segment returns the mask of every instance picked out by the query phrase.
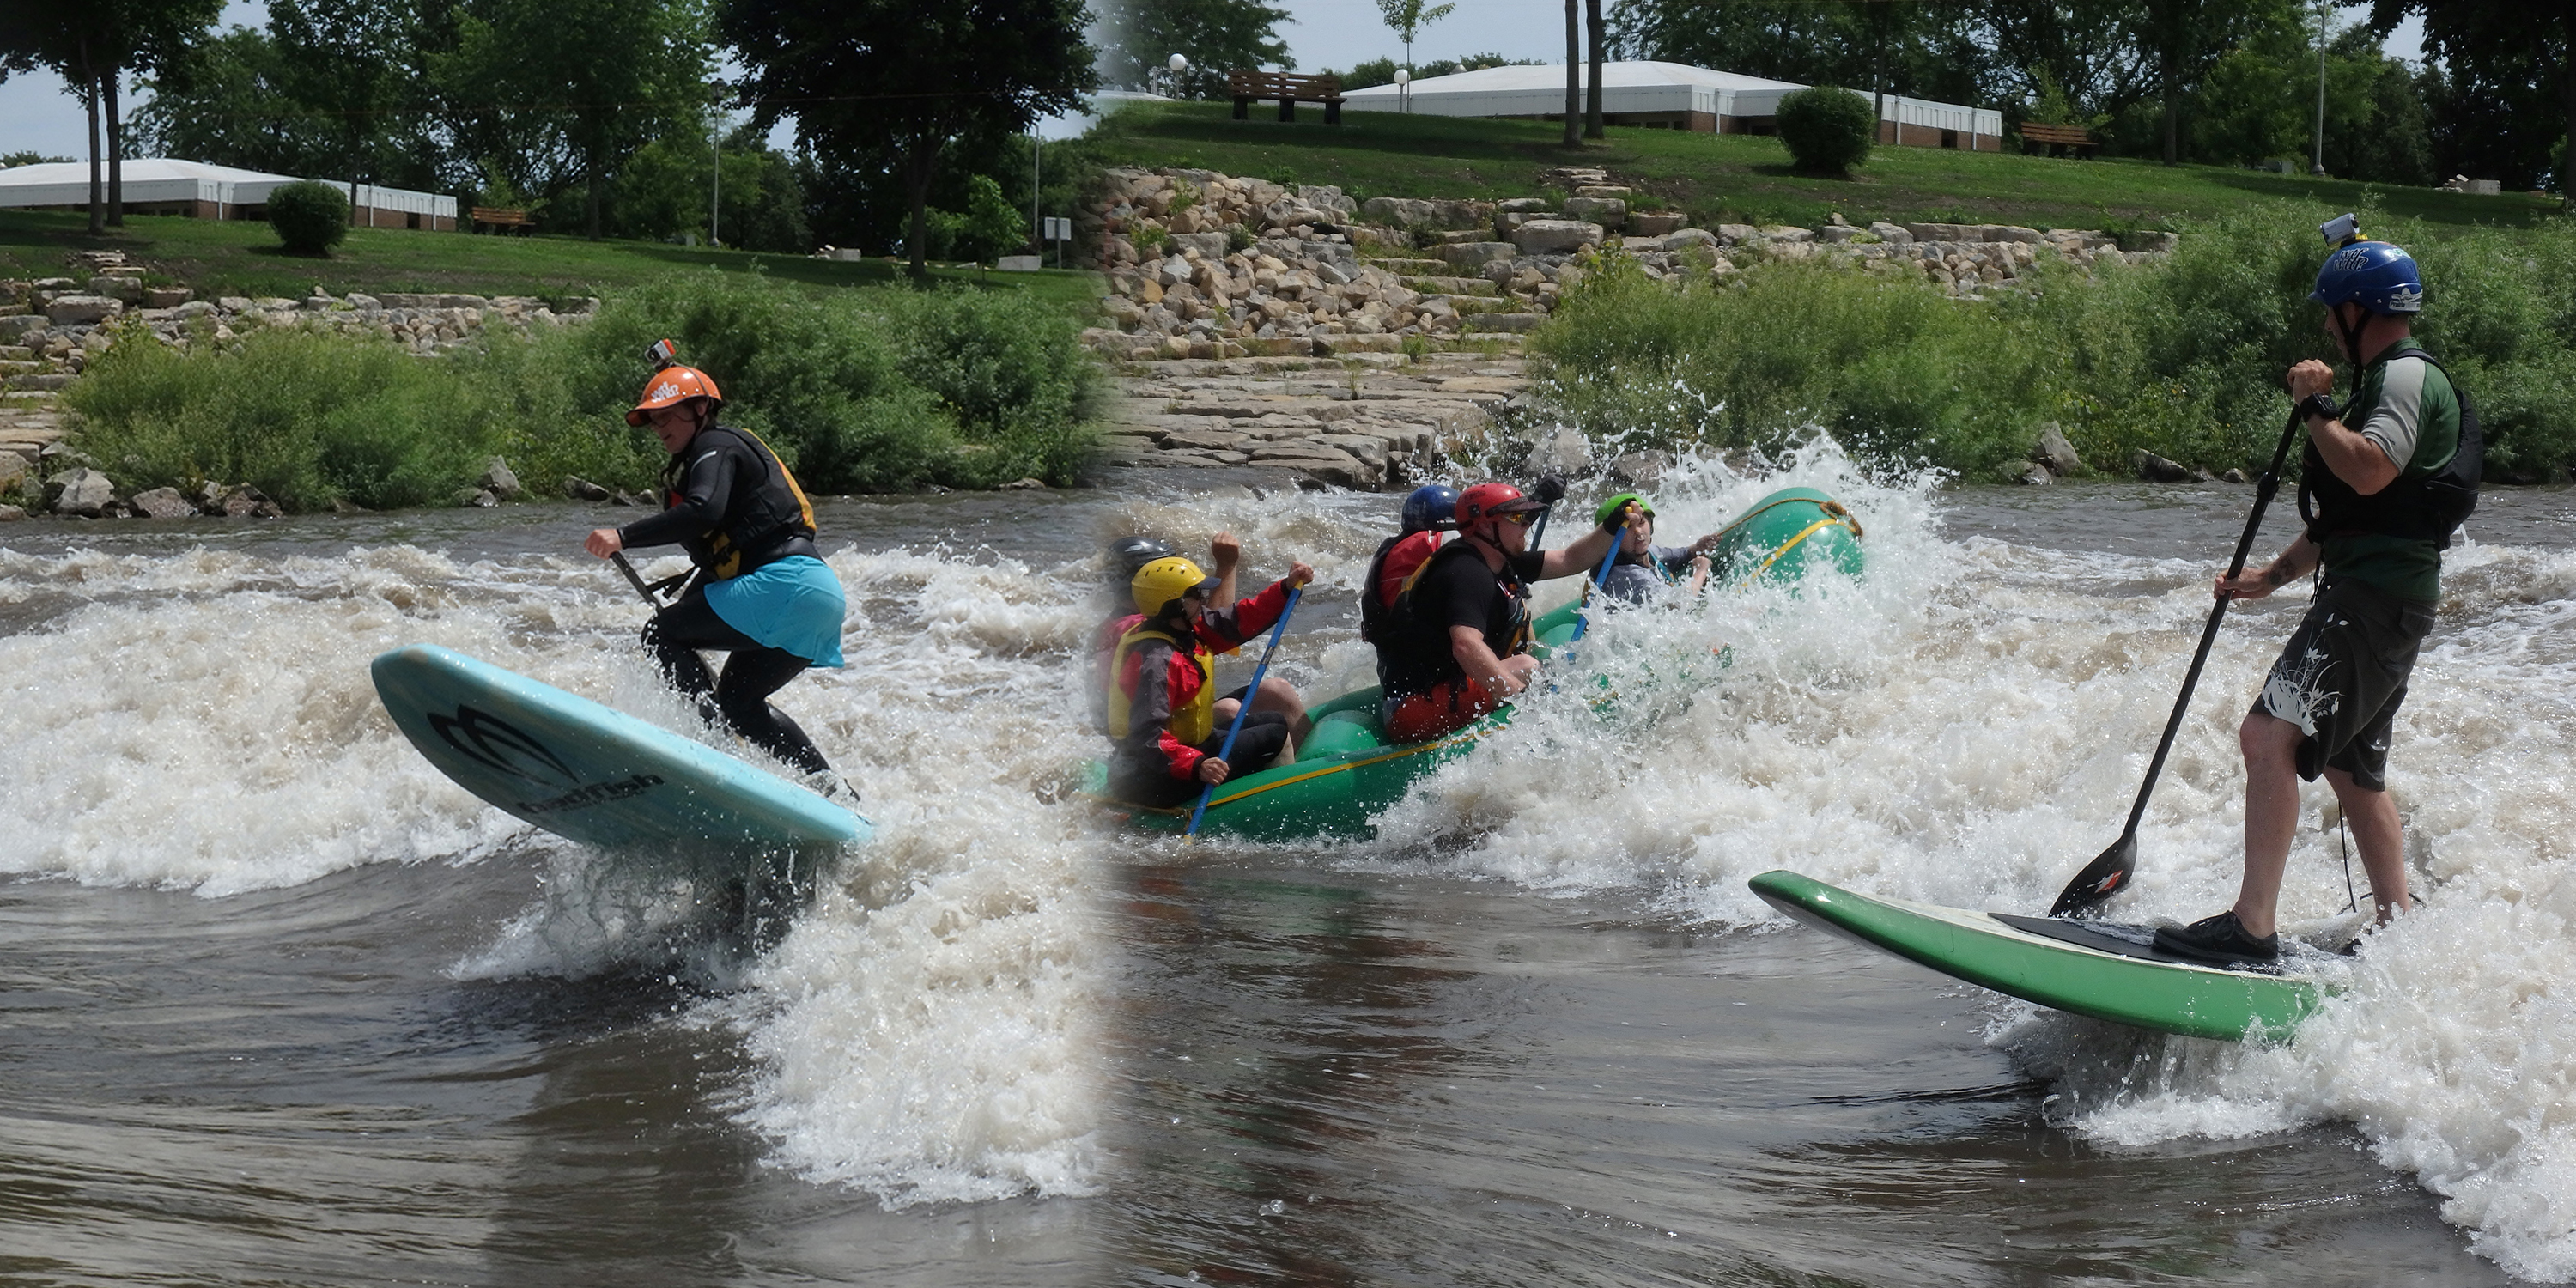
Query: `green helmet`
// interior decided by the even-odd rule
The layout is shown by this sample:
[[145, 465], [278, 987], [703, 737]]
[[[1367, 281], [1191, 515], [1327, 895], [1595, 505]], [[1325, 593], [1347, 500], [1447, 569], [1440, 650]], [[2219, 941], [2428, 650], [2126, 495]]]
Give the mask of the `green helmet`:
[[1595, 511], [1595, 525], [1608, 525], [1614, 517], [1631, 504], [1636, 505], [1644, 516], [1651, 519], [1656, 515], [1651, 504], [1639, 494], [1630, 492], [1616, 495], [1604, 501]]

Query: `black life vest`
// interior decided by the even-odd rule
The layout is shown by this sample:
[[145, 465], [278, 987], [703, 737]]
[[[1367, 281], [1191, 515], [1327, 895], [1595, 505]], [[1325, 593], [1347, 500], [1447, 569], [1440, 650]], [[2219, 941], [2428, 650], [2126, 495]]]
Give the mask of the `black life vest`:
[[[2438, 549], [2448, 549], [2453, 532], [2473, 512], [2482, 475], [2483, 439], [2468, 391], [2450, 382], [2459, 407], [2458, 444], [2447, 467], [2431, 475], [2409, 478], [2401, 465], [2399, 476], [2375, 494], [2363, 495], [2331, 471], [2312, 439], [2304, 445], [2297, 504], [2310, 540], [2321, 543], [2326, 537], [2365, 534], [2433, 541]], [[2393, 350], [2387, 360], [2409, 355], [2421, 358], [2450, 379], [2446, 368], [2419, 346]]]
[[1392, 638], [1390, 623], [1394, 605], [1415, 574], [1456, 534], [1437, 529], [1430, 529], [1391, 537], [1381, 543], [1364, 575], [1360, 599], [1362, 641], [1376, 644]]
[[[816, 532], [811, 503], [775, 453], [751, 431], [711, 424], [700, 431], [690, 445], [747, 451], [761, 466], [756, 479], [739, 472], [720, 527], [684, 540], [683, 545], [693, 562], [712, 580], [730, 579], [791, 554], [814, 554], [811, 541]], [[688, 466], [696, 451], [674, 455], [664, 467], [663, 480], [667, 508], [680, 505]], [[710, 435], [728, 435], [732, 445], [704, 443]]]
[[1499, 586], [1512, 604], [1512, 620], [1505, 645], [1495, 649], [1498, 656], [1508, 657], [1525, 651], [1531, 637], [1529, 604], [1530, 590], [1509, 558], [1498, 574], [1486, 564], [1470, 539], [1451, 540], [1413, 570], [1403, 583], [1385, 621], [1387, 642], [1415, 649], [1423, 658], [1439, 658], [1451, 668], [1455, 666], [1446, 624], [1434, 626], [1423, 621], [1417, 609], [1416, 592], [1421, 583], [1446, 561], [1462, 558], [1473, 559], [1480, 571], [1496, 578]]

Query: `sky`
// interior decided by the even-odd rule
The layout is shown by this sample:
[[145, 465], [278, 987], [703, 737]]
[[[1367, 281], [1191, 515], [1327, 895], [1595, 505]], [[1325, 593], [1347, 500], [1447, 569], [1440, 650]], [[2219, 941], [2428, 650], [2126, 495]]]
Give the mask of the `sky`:
[[[1508, 58], [1556, 61], [1562, 58], [1564, 9], [1561, 0], [1459, 0], [1458, 12], [1423, 29], [1413, 51], [1417, 62], [1479, 54], [1499, 54]], [[1371, 58], [1402, 56], [1402, 45], [1383, 23], [1375, 0], [1284, 0], [1293, 19], [1281, 29], [1299, 69], [1344, 69]], [[80, 104], [51, 73], [20, 73], [0, 82], [0, 153], [28, 150], [70, 157], [86, 156], [86, 119]], [[2421, 17], [2410, 16], [2383, 45], [2390, 55], [2407, 59], [2421, 59]], [[265, 0], [228, 0], [222, 22], [257, 26], [265, 21]], [[137, 96], [126, 94], [129, 114]]]

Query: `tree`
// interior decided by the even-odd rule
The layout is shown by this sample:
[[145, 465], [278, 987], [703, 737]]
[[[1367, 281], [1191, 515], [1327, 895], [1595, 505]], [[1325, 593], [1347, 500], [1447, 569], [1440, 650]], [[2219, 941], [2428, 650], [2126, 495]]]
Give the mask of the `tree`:
[[[91, 232], [101, 233], [108, 224], [122, 224], [122, 125], [117, 113], [119, 85], [125, 73], [150, 69], [172, 59], [216, 18], [223, 0], [82, 0], [68, 5], [11, 4], [0, 8], [0, 63], [22, 69], [40, 65], [55, 71], [83, 101], [89, 115], [91, 186], [89, 205]], [[105, 118], [104, 183], [102, 179], [101, 117]]]
[[478, 151], [477, 156], [525, 157], [533, 170], [510, 176], [519, 187], [551, 188], [568, 181], [584, 190], [584, 229], [593, 240], [603, 236], [603, 199], [621, 164], [649, 142], [700, 113], [708, 103], [712, 53], [706, 38], [706, 15], [695, 0], [461, 0], [455, 52], [431, 59], [432, 72], [459, 112], [486, 139], [523, 139], [518, 151]]
[[1442, 3], [1426, 7], [1424, 0], [1377, 0], [1386, 24], [1398, 34], [1405, 48], [1404, 64], [1410, 74], [1414, 69], [1412, 48], [1420, 29], [1449, 15], [1456, 10], [1456, 3]]
[[[1100, 53], [1100, 79], [1103, 84], [1194, 99], [1211, 99], [1225, 96], [1227, 74], [1233, 69], [1271, 66], [1292, 70], [1296, 64], [1275, 28], [1291, 16], [1287, 10], [1252, 0], [1109, 0], [1102, 16], [1107, 45]], [[1177, 51], [1191, 61], [1188, 71], [1175, 75], [1166, 68], [1167, 57]]]
[[750, 72], [743, 86], [762, 125], [792, 109], [801, 143], [834, 164], [848, 169], [883, 168], [900, 173], [910, 210], [906, 246], [914, 276], [926, 275], [928, 194], [945, 148], [962, 137], [990, 138], [1024, 132], [1041, 116], [1075, 109], [1097, 84], [1094, 52], [1082, 36], [1088, 19], [1079, 0], [963, 0], [929, 8], [904, 0], [851, 0], [824, 7], [797, 0], [727, 0], [717, 25]]
[[[1805, 84], [1868, 84], [1951, 101], [1981, 101], [1996, 82], [1988, 76], [1990, 57], [1978, 44], [1969, 11], [1948, 5], [1865, 3], [1860, 0], [1735, 0], [1719, 5], [1697, 0], [1625, 0], [1613, 12], [1605, 39], [1615, 56], [1680, 62]], [[2008, 88], [2000, 97], [2020, 97]]]
[[2576, 18], [2563, 5], [2519, 3], [2512, 0], [2374, 0], [2372, 24], [2384, 33], [2410, 12], [2423, 14], [2425, 53], [2441, 64], [2446, 92], [2444, 168], [2481, 169], [2512, 187], [2537, 186], [2544, 174], [2553, 178], [2565, 206], [2576, 210]]
[[1575, 149], [1580, 146], [1581, 85], [1582, 47], [1579, 26], [1578, 0], [1565, 0], [1566, 45], [1566, 89], [1562, 146]]
[[1590, 41], [1589, 79], [1585, 117], [1585, 138], [1601, 139], [1605, 137], [1603, 124], [1604, 92], [1602, 81], [1605, 58], [1606, 32], [1600, 0], [1586, 0], [1588, 34]]

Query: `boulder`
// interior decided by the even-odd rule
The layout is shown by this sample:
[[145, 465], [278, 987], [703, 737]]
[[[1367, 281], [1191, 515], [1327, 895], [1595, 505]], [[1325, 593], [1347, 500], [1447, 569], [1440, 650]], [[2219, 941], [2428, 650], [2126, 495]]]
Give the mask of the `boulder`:
[[1264, 206], [1261, 213], [1263, 226], [1269, 229], [1278, 229], [1301, 225], [1332, 224], [1333, 220], [1320, 209], [1308, 203], [1294, 199], [1284, 198]]
[[0, 492], [15, 491], [33, 468], [27, 458], [13, 451], [0, 450]]
[[1893, 245], [1909, 245], [1916, 239], [1905, 227], [1885, 221], [1874, 221], [1868, 225], [1868, 231], [1886, 243]]
[[1705, 229], [1695, 228], [1685, 228], [1671, 233], [1662, 239], [1661, 248], [1668, 253], [1703, 246], [1714, 249], [1721, 243], [1715, 234]]
[[2147, 481], [2163, 483], [2185, 483], [2195, 481], [2198, 476], [2190, 469], [2178, 463], [2142, 449], [2136, 453], [2135, 462], [2139, 477]]
[[0, 522], [11, 522], [25, 520], [27, 511], [16, 505], [0, 504]]
[[1607, 468], [1608, 477], [1614, 484], [1641, 489], [1653, 488], [1670, 466], [1670, 457], [1660, 450], [1642, 449], [1623, 453], [1611, 460]]
[[563, 493], [569, 499], [600, 503], [612, 502], [615, 496], [609, 489], [576, 476], [566, 476], [562, 484]]
[[1391, 197], [1376, 197], [1370, 199], [1359, 207], [1360, 218], [1369, 223], [1398, 227], [1427, 226], [1431, 223], [1433, 203], [1427, 200]]
[[1449, 244], [1439, 249], [1440, 257], [1451, 266], [1472, 272], [1492, 262], [1514, 258], [1519, 253], [1514, 243], [1479, 241]]
[[175, 308], [191, 301], [192, 291], [185, 287], [156, 287], [143, 290], [142, 304], [148, 308], [162, 309]]
[[113, 298], [130, 305], [139, 305], [144, 302], [145, 292], [142, 280], [138, 277], [128, 276], [102, 276], [91, 277], [88, 287], [90, 294]]
[[48, 478], [43, 486], [46, 506], [52, 513], [98, 518], [115, 504], [114, 486], [105, 474], [87, 467], [76, 467]]
[[1567, 219], [1596, 223], [1606, 228], [1624, 227], [1628, 214], [1627, 201], [1614, 197], [1571, 197], [1562, 203], [1562, 214]]
[[1716, 228], [1716, 233], [1722, 243], [1728, 245], [1737, 245], [1762, 239], [1762, 231], [1755, 226], [1739, 224], [1721, 223]]
[[520, 482], [501, 457], [493, 456], [487, 460], [486, 467], [477, 481], [477, 487], [504, 500], [515, 499], [524, 492]]
[[1592, 459], [1589, 443], [1579, 431], [1569, 426], [1560, 425], [1540, 438], [1523, 461], [1522, 469], [1525, 474], [1572, 476], [1588, 468]]
[[137, 493], [129, 503], [136, 516], [153, 519], [173, 519], [193, 517], [198, 514], [198, 507], [189, 501], [174, 487], [161, 487]]
[[1548, 198], [1534, 197], [1527, 197], [1503, 200], [1496, 205], [1497, 212], [1503, 214], [1532, 214], [1549, 212], [1554, 209], [1554, 202]]
[[1545, 323], [1548, 315], [1534, 312], [1513, 312], [1509, 313], [1477, 313], [1466, 315], [1464, 319], [1465, 328], [1470, 331], [1484, 333], [1527, 333]]
[[283, 516], [282, 508], [255, 487], [243, 485], [225, 490], [212, 508], [227, 517], [275, 518]]
[[1317, 209], [1331, 212], [1339, 218], [1350, 218], [1357, 213], [1357, 203], [1337, 186], [1299, 185], [1296, 190], [1297, 199]]
[[1553, 254], [1569, 254], [1600, 242], [1605, 234], [1601, 225], [1586, 221], [1560, 219], [1530, 220], [1516, 231], [1515, 243], [1520, 253], [1526, 255]]
[[59, 295], [47, 303], [45, 317], [55, 325], [92, 325], [112, 320], [122, 315], [125, 302], [103, 295]]
[[2081, 459], [2055, 423], [2044, 427], [2033, 452], [2033, 459], [2044, 465], [2054, 474], [2062, 477], [2075, 473], [2081, 466]]
[[1627, 219], [1625, 231], [1629, 237], [1663, 237], [1681, 228], [1686, 218], [1682, 213], [1631, 214]]
[[2054, 483], [2055, 477], [2047, 467], [2038, 462], [2029, 462], [2016, 477], [2015, 481], [2023, 485], [2046, 486]]
[[26, 343], [26, 337], [46, 330], [50, 319], [43, 314], [20, 314], [0, 318], [0, 343]]
[[1196, 251], [1203, 261], [1221, 261], [1228, 252], [1228, 235], [1221, 231], [1204, 232], [1171, 234], [1168, 239], [1173, 253], [1178, 254], [1189, 251]]

